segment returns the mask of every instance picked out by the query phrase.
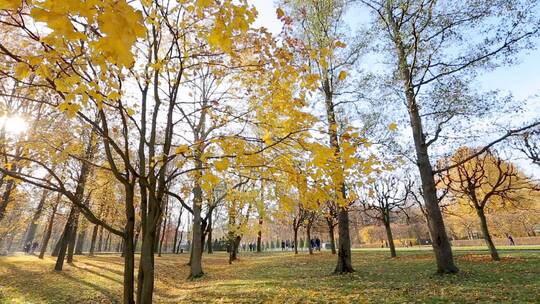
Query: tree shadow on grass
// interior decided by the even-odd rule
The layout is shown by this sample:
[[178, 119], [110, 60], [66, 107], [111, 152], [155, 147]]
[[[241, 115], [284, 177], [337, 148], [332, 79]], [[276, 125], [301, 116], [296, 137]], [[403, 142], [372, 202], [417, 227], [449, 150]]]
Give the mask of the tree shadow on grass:
[[[118, 275], [123, 276], [123, 270], [116, 270], [111, 268], [107, 268], [106, 266], [98, 264], [91, 263], [85, 260], [86, 261], [81, 261], [77, 263], [81, 264], [88, 265], [88, 266], [101, 269], [104, 271], [113, 273]], [[123, 263], [122, 266], [123, 268]], [[84, 269], [86, 268], [81, 268]], [[79, 266], [78, 268], [80, 268]]]
[[98, 285], [94, 283], [89, 282], [73, 276], [72, 275], [65, 272], [59, 272], [60, 275], [70, 280], [78, 285], [83, 285], [88, 287], [93, 290], [98, 291], [113, 303], [120, 303], [120, 299], [118, 298], [118, 294], [114, 293], [114, 291], [109, 290]]
[[[71, 267], [96, 275], [110, 280], [116, 282], [120, 284], [123, 284], [123, 279], [119, 279], [115, 277], [108, 275], [104, 274], [105, 271], [101, 272], [96, 271], [85, 267], [81, 267], [73, 264]], [[124, 275], [120, 272], [116, 272], [109, 270], [105, 270], [108, 272], [110, 272], [122, 275]]]
[[[33, 271], [28, 271], [11, 264], [3, 264], [10, 272], [0, 276], [4, 285], [7, 285], [16, 290], [25, 297], [25, 301], [43, 303], [74, 303], [74, 298], [81, 303], [119, 303], [120, 300], [114, 290], [110, 290], [98, 285], [76, 277], [64, 271], [59, 272], [52, 270], [38, 274]], [[98, 295], [90, 298], [85, 298], [79, 286], [85, 286], [89, 289]], [[6, 275], [25, 278], [23, 280], [11, 280], [1, 277]]]

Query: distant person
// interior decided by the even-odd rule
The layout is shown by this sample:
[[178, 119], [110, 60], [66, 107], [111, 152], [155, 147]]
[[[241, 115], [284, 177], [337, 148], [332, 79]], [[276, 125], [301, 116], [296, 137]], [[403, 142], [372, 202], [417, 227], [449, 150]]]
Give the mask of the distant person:
[[511, 246], [515, 246], [516, 245], [514, 240], [512, 236], [509, 234], [507, 235], [509, 242], [509, 243]]
[[281, 244], [281, 248], [283, 252], [285, 249], [285, 241], [282, 240]]
[[321, 240], [317, 237], [315, 240], [316, 250], [319, 251], [321, 250]]
[[31, 253], [33, 253], [38, 246], [39, 245], [38, 242], [34, 242], [32, 245], [31, 249]]
[[29, 242], [27, 242], [24, 247], [23, 249], [25, 253], [29, 253], [31, 247], [31, 243]]
[[315, 248], [315, 240], [314, 239], [310, 239], [310, 245], [311, 249]]

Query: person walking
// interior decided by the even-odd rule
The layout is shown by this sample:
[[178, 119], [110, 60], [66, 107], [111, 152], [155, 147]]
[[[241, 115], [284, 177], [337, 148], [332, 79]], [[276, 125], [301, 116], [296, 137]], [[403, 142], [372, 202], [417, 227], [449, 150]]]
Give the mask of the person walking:
[[514, 240], [512, 236], [509, 234], [507, 234], [507, 237], [509, 241], [509, 243], [511, 246], [515, 246], [516, 245]]

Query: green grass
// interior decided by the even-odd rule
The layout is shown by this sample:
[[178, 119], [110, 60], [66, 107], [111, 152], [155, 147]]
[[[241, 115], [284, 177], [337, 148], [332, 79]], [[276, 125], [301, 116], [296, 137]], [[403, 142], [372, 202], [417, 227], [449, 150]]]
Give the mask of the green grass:
[[[499, 252], [510, 251], [514, 252], [519, 251], [540, 251], [540, 245], [521, 245], [517, 246], [495, 246]], [[456, 246], [451, 248], [455, 252], [463, 251], [467, 252], [486, 251], [490, 250], [485, 246]], [[423, 246], [405, 247], [397, 247], [396, 250], [399, 251], [432, 251], [432, 245], [421, 245]], [[388, 251], [388, 248], [380, 248], [375, 247], [371, 248], [353, 248], [352, 251]]]
[[[457, 262], [462, 272], [455, 275], [440, 276], [434, 273], [434, 262], [431, 252], [423, 250], [400, 250], [396, 259], [388, 259], [386, 250], [359, 250], [353, 253], [353, 261], [356, 273], [339, 276], [331, 275], [335, 262], [335, 257], [328, 253], [317, 253], [312, 257], [303, 252], [297, 256], [291, 253], [240, 254], [240, 260], [232, 265], [227, 264], [226, 254], [205, 255], [205, 277], [194, 281], [186, 280], [188, 274], [187, 255], [166, 255], [157, 259], [156, 289], [154, 299], [156, 303], [479, 303], [537, 303], [540, 298], [540, 251], [503, 251], [501, 262], [491, 262], [484, 252], [456, 250]], [[53, 272], [54, 260], [49, 258], [42, 261], [32, 256], [0, 257], [0, 303], [119, 303], [122, 290], [122, 260], [119, 256], [77, 257], [74, 266], [66, 266], [64, 272]]]

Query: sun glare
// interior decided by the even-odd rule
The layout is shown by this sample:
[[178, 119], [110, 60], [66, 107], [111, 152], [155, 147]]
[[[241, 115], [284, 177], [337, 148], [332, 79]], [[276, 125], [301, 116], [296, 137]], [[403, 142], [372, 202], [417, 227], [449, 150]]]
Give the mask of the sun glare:
[[19, 116], [1, 116], [0, 119], [0, 128], [4, 130], [6, 132], [14, 135], [18, 135], [25, 132], [27, 130], [28, 126], [27, 122], [22, 118]]

